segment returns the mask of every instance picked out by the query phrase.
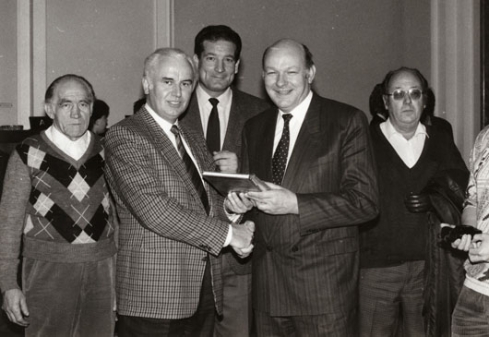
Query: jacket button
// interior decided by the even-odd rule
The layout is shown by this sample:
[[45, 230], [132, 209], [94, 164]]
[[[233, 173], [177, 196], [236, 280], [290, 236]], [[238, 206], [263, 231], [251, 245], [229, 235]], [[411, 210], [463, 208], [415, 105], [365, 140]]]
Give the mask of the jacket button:
[[269, 250], [269, 252], [273, 251], [273, 247], [268, 245], [266, 248], [268, 252]]
[[296, 252], [300, 249], [296, 246], [293, 246], [291, 250], [293, 251], [291, 252]]

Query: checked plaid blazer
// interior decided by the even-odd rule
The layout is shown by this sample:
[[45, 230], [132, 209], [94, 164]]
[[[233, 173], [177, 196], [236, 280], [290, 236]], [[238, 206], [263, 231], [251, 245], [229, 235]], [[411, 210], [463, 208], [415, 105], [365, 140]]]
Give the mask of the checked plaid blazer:
[[[217, 312], [221, 312], [222, 300], [221, 262], [216, 258], [224, 245], [230, 223], [218, 219], [225, 219], [221, 198], [206, 185], [210, 208], [210, 216], [207, 215], [196, 190], [173, 144], [153, 118], [143, 107], [140, 111], [110, 128], [106, 136], [106, 176], [116, 203], [116, 208], [120, 219], [119, 248], [116, 273], [117, 306], [120, 315], [164, 319], [178, 319], [192, 316], [197, 308], [206, 261], [210, 258], [213, 289]], [[212, 157], [208, 154], [204, 139], [181, 128], [182, 134], [199, 164], [199, 170], [214, 170]]]

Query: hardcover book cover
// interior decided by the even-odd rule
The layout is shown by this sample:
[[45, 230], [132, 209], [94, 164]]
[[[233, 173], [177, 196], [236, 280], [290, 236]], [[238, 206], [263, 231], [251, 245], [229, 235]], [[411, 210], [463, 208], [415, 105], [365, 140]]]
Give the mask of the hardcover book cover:
[[202, 177], [222, 195], [225, 196], [229, 193], [234, 192], [262, 191], [269, 190], [266, 184], [253, 174], [234, 174], [218, 172], [204, 171]]

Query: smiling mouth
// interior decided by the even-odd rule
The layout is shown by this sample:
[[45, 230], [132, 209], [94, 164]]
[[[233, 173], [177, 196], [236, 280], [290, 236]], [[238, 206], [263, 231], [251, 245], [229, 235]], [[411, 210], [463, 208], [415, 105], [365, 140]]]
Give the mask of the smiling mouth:
[[180, 101], [168, 101], [168, 103], [170, 106], [179, 107], [181, 103]]
[[275, 92], [279, 95], [284, 96], [289, 94], [293, 91], [289, 89], [283, 89], [281, 90], [275, 90]]

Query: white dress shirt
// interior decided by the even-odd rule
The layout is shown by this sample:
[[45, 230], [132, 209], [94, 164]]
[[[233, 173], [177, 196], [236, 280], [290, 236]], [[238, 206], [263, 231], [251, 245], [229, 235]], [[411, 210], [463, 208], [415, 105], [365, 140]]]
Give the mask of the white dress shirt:
[[86, 152], [90, 144], [91, 138], [91, 132], [85, 132], [85, 134], [79, 138], [77, 140], [73, 141], [60, 131], [52, 124], [47, 130], [46, 128], [45, 134], [50, 141], [55, 145], [64, 153], [75, 160], [79, 160]]
[[[287, 167], [293, 150], [299, 133], [301, 128], [312, 99], [312, 92], [311, 90], [304, 100], [295, 108], [289, 113], [293, 115], [289, 122], [289, 132], [290, 136], [289, 141], [289, 147], [286, 166]], [[279, 111], [276, 124], [273, 149], [274, 154], [283, 133], [284, 121], [283, 117], [282, 117], [285, 113], [280, 110]]]
[[[230, 87], [223, 93], [219, 97], [215, 97], [219, 102], [217, 106], [219, 118], [220, 132], [220, 149], [223, 145], [229, 119], [232, 101], [232, 91]], [[200, 83], [199, 83], [196, 89], [196, 94], [202, 125], [206, 139], [207, 137], [207, 129], [209, 117], [212, 109], [212, 104], [208, 101], [211, 97], [202, 87]]]
[[380, 124], [380, 129], [389, 142], [406, 165], [411, 169], [419, 159], [423, 150], [426, 138], [428, 135], [426, 132], [426, 127], [422, 123], [418, 123], [416, 130], [412, 138], [406, 139], [402, 134], [398, 132], [392, 124], [389, 118], [386, 121]]

